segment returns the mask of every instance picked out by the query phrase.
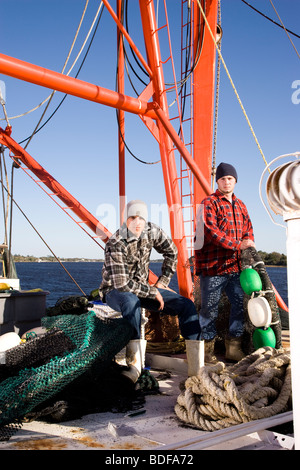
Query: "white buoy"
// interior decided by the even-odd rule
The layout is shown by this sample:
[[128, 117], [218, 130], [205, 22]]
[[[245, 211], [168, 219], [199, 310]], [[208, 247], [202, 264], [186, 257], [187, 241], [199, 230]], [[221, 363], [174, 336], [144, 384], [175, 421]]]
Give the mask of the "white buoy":
[[5, 334], [0, 336], [0, 364], [5, 364], [6, 362], [6, 351], [7, 351], [12, 348], [19, 345], [21, 341], [21, 338], [14, 332], [9, 332]]
[[0, 336], [0, 352], [4, 352], [20, 344], [21, 340], [17, 333], [13, 332], [9, 332], [5, 334]]

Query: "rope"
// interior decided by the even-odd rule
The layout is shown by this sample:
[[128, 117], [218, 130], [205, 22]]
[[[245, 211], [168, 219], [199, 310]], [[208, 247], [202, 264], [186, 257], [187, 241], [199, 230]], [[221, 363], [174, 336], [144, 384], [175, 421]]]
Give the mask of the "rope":
[[[254, 7], [244, 0], [240, 0], [257, 13], [264, 17], [266, 19], [274, 24], [279, 27], [284, 29], [291, 34], [298, 38], [300, 38], [300, 35], [290, 30], [285, 28], [282, 23], [280, 24], [276, 22], [272, 19]], [[276, 14], [278, 13], [275, 10]], [[279, 17], [278, 14], [277, 16]]]
[[[100, 10], [103, 5], [102, 1], [99, 6], [91, 26], [83, 43], [80, 50], [75, 59], [72, 65], [66, 74], [68, 76], [71, 72], [78, 60], [84, 48], [94, 26], [96, 20], [99, 15]], [[87, 0], [81, 17], [80, 22], [75, 35], [70, 49], [61, 73], [63, 74], [68, 62], [78, 36], [87, 8], [89, 0]], [[35, 107], [28, 111], [22, 114], [8, 118], [9, 119], [16, 119], [24, 116], [38, 109], [48, 101], [49, 102], [42, 116], [39, 121], [40, 123], [52, 99], [52, 98], [56, 91], [54, 89], [48, 97]], [[3, 120], [1, 117], [0, 121]], [[37, 128], [38, 124], [35, 129]]]
[[284, 349], [277, 350], [269, 347], [265, 347], [258, 350], [246, 357], [238, 363], [226, 368], [225, 364], [221, 362], [213, 366], [206, 366], [201, 368], [199, 376], [189, 377], [185, 383], [185, 389], [178, 398], [175, 411], [179, 419], [188, 424], [206, 431], [214, 431], [250, 421], [269, 417], [288, 410], [291, 403], [291, 376], [290, 355], [288, 350]]
[[284, 30], [288, 37], [288, 38], [298, 57], [300, 60], [300, 56], [299, 53], [290, 36], [287, 29], [285, 27], [274, 5], [272, 1], [273, 0], [270, 0], [270, 2]]
[[[79, 25], [76, 32], [75, 36], [64, 65], [61, 73], [63, 74], [65, 69], [67, 65], [72, 51], [74, 46], [82, 24], [86, 11], [89, 1], [90, 0], [87, 0], [85, 6]], [[39, 126], [45, 115], [54, 95], [57, 92], [54, 89], [49, 97], [49, 100], [35, 128], [26, 144], [24, 148], [26, 149], [29, 144], [34, 136]], [[68, 76], [73, 68], [79, 57], [83, 49], [85, 44], [88, 37], [88, 36], [83, 44], [81, 49], [78, 54], [73, 64], [66, 75]], [[88, 34], [89, 35], [94, 24], [96, 17]], [[98, 11], [98, 13], [101, 6], [101, 4], [98, 10]]]

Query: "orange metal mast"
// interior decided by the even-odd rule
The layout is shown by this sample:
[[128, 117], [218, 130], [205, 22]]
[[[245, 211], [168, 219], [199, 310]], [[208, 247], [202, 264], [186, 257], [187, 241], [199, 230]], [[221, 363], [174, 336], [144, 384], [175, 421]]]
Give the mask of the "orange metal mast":
[[169, 123], [168, 110], [159, 44], [153, 1], [149, 1], [139, 0], [148, 63], [153, 73], [153, 99], [155, 103], [155, 109], [159, 119], [157, 123], [159, 131], [159, 142], [163, 174], [165, 185], [166, 196], [169, 209], [170, 227], [173, 240], [178, 249], [178, 262], [177, 273], [179, 289], [181, 294], [191, 298], [193, 294], [193, 288], [190, 270], [186, 267], [188, 255], [184, 233], [184, 227], [180, 196], [173, 148], [171, 139], [161, 121], [161, 115]]
[[[125, 112], [121, 109], [117, 111], [118, 127], [118, 134], [119, 156], [119, 202], [120, 222], [121, 226], [123, 222], [123, 217], [125, 205], [126, 190], [125, 169], [125, 146], [124, 142], [125, 134]], [[123, 37], [121, 32], [119, 28], [117, 30], [117, 49], [118, 61], [117, 76], [118, 92], [123, 95], [125, 91], [124, 84], [124, 60]], [[117, 16], [122, 23], [122, 0], [117, 0]]]
[[[198, 0], [194, 0], [194, 47], [196, 48], [198, 33], [199, 35], [199, 22], [204, 29], [204, 36], [200, 59], [193, 73], [193, 111], [194, 115], [193, 120], [193, 135], [194, 145], [193, 154], [195, 163], [203, 175], [209, 186], [211, 181], [212, 157], [213, 129], [214, 104], [215, 70], [215, 64], [216, 52], [214, 43], [202, 17], [197, 1]], [[200, 0], [201, 4], [212, 31], [217, 35], [218, 0]], [[196, 182], [194, 183], [194, 204], [196, 209], [208, 192]]]

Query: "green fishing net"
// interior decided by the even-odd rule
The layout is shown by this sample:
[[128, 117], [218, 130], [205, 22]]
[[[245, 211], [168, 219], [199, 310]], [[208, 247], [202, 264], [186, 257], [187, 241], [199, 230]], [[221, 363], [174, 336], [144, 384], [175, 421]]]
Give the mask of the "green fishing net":
[[[48, 331], [44, 335], [13, 348], [7, 353], [6, 365], [2, 365], [2, 380], [0, 375], [0, 440], [7, 440], [20, 428], [23, 417], [55, 395], [92, 368], [99, 373], [107, 368], [116, 354], [127, 345], [132, 335], [132, 330], [129, 324], [122, 319], [101, 320], [93, 311], [80, 315], [64, 315], [53, 317], [43, 317], [42, 326]], [[45, 363], [39, 365], [42, 357]], [[10, 376], [5, 378], [5, 373]]]

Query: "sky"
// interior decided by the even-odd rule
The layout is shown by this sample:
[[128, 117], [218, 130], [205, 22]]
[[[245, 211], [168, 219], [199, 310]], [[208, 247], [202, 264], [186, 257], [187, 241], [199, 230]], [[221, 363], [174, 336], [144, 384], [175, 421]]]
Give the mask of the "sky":
[[[223, 33], [221, 50], [227, 67], [250, 121], [267, 163], [281, 155], [300, 151], [299, 134], [300, 112], [300, 81], [299, 58], [285, 31], [256, 12], [240, 0], [222, 0], [220, 21]], [[118, 132], [115, 109], [68, 96], [49, 122], [33, 137], [26, 149], [41, 165], [113, 233], [118, 227]], [[0, 0], [1, 12], [1, 53], [59, 72], [62, 70], [85, 6], [86, 0]], [[257, 250], [286, 253], [286, 229], [272, 222], [259, 197], [259, 183], [266, 165], [250, 130], [223, 66], [221, 66], [216, 161], [230, 163], [236, 167], [239, 177], [234, 193], [246, 203], [253, 224]], [[13, 207], [12, 240], [12, 254], [51, 256], [50, 248], [57, 257], [103, 258], [103, 250], [89, 237], [21, 170], [14, 170], [14, 198], [46, 243], [44, 243], [17, 208]], [[126, 151], [126, 200], [143, 199], [155, 219], [155, 207], [165, 205], [166, 201], [161, 165], [158, 144], [137, 116], [126, 115], [126, 142], [130, 150], [143, 164]], [[0, 73], [0, 79], [5, 89], [6, 110], [10, 120], [13, 139], [20, 143], [32, 134], [46, 106], [24, 115], [50, 96], [51, 90], [5, 76]], [[104, 10], [92, 45], [78, 78], [111, 90], [115, 90], [116, 56], [116, 30], [109, 14]], [[294, 0], [248, 0], [250, 4], [278, 23], [274, 6], [286, 28], [299, 35], [300, 1]], [[70, 68], [89, 30], [99, 5], [98, 1], [90, 0], [79, 34], [66, 69]], [[181, 2], [174, 0], [167, 0], [168, 14], [173, 28], [171, 32], [173, 54], [178, 56], [180, 34], [178, 8]], [[129, 32], [144, 52], [141, 35], [138, 0], [129, 0]], [[50, 104], [43, 122], [51, 115], [65, 95], [56, 92]], [[70, 75], [75, 76], [86, 50], [86, 46]], [[159, 1], [158, 24], [163, 22], [163, 2]], [[166, 40], [162, 36], [161, 45], [162, 58], [166, 57]], [[290, 35], [296, 49], [300, 51], [299, 37]], [[125, 94], [135, 96], [131, 87], [126, 83]], [[271, 213], [277, 223], [284, 225], [282, 217]], [[164, 216], [160, 224], [168, 232], [168, 222]], [[140, 94], [144, 86], [138, 83], [137, 88]], [[262, 193], [266, 202], [265, 180]], [[0, 119], [5, 116], [0, 106]], [[1, 120], [0, 125], [4, 129], [6, 122]], [[5, 237], [1, 227], [0, 237]], [[115, 1], [110, 3], [115, 10]]]

